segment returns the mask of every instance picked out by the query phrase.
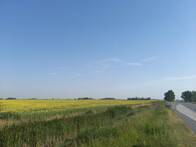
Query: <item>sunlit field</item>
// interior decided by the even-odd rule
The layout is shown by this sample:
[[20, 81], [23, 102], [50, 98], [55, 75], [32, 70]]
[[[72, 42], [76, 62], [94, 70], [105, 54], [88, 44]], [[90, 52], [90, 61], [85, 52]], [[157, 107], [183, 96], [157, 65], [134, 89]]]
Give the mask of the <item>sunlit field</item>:
[[171, 110], [165, 107], [163, 102], [150, 100], [69, 100], [0, 100], [0, 147], [111, 147], [109, 146], [118, 147], [143, 147], [147, 146], [152, 147], [184, 147], [188, 144], [189, 147], [196, 147], [196, 136], [190, 132]]
[[0, 111], [3, 112], [25, 112], [42, 110], [63, 109], [72, 109], [85, 108], [89, 108], [103, 106], [126, 105], [130, 105], [145, 104], [150, 103], [153, 101], [145, 100], [139, 100], [141, 101], [135, 100], [130, 101], [124, 100], [0, 100]]

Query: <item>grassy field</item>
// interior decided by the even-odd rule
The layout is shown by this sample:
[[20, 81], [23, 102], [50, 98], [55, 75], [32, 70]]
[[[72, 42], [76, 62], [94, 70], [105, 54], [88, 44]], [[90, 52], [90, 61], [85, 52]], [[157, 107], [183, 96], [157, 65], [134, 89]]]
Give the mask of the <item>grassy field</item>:
[[141, 101], [136, 101], [116, 100], [0, 100], [0, 128], [4, 126], [13, 124], [17, 124], [21, 122], [36, 121], [42, 121], [55, 119], [65, 117], [72, 117], [76, 115], [80, 115], [92, 109], [95, 111], [104, 111], [109, 107], [121, 105], [130, 105], [134, 106], [141, 105], [147, 105], [153, 102], [154, 101], [149, 101], [145, 100]]
[[40, 147], [44, 146], [51, 147], [79, 147], [77, 146], [86, 147], [108, 147], [112, 146], [117, 147], [196, 147], [196, 137], [190, 130], [186, 128], [181, 120], [170, 110], [164, 107], [163, 102], [153, 101], [132, 101], [88, 100], [83, 101], [63, 100], [14, 100], [12, 101], [2, 100], [0, 105], [0, 127], [1, 125], [0, 134], [0, 146], [5, 147], [23, 147]]

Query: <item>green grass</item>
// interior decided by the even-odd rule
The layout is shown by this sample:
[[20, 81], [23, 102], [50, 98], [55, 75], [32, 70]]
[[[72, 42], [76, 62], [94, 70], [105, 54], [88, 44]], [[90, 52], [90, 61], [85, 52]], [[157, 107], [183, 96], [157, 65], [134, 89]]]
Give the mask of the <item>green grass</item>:
[[[78, 114], [67, 116], [69, 114], [61, 112], [61, 117], [57, 117], [49, 120], [43, 119], [36, 119], [38, 120], [29, 119], [27, 123], [26, 121], [10, 125], [4, 126], [0, 131], [0, 146], [5, 147], [19, 147], [23, 146], [28, 147], [40, 146], [55, 147], [77, 147], [75, 146], [84, 147], [111, 147], [109, 146], [118, 147], [190, 147], [196, 147], [196, 136], [191, 133], [184, 125], [182, 121], [170, 110], [164, 107], [162, 103], [156, 102], [149, 106], [135, 107], [128, 105], [84, 109], [72, 112]], [[17, 121], [19, 120], [14, 118], [13, 121]], [[57, 112], [52, 115], [57, 115]], [[36, 118], [35, 114], [34, 118]]]

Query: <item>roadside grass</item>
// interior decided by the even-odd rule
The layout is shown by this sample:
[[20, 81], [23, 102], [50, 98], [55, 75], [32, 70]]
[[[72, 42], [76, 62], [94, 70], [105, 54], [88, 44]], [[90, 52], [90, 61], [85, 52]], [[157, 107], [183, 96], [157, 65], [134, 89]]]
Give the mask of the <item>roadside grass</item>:
[[[196, 146], [196, 135], [191, 131], [193, 130], [191, 130], [185, 126], [183, 120], [176, 115], [173, 111], [168, 111], [169, 119], [170, 122], [174, 122], [173, 123], [169, 123], [170, 127], [173, 128], [173, 133], [176, 137], [177, 135], [177, 143], [178, 141], [181, 147], [187, 146], [189, 147]], [[191, 132], [189, 133], [186, 132]]]
[[186, 128], [181, 120], [170, 110], [166, 108], [162, 105], [160, 105], [154, 109], [146, 110], [142, 112], [132, 116], [125, 119], [117, 126], [110, 126], [116, 131], [111, 136], [105, 137], [101, 137], [91, 138], [80, 146], [84, 147], [106, 147], [110, 146], [117, 147], [169, 147], [196, 147], [196, 137], [190, 130]]
[[109, 146], [118, 147], [196, 147], [196, 137], [190, 130], [185, 127], [183, 123], [172, 111], [168, 109], [160, 102], [154, 102], [149, 105], [143, 105], [139, 106], [131, 105], [124, 105], [105, 107], [82, 109], [84, 111], [76, 111], [77, 115], [71, 115], [67, 118], [67, 114], [62, 112], [61, 117], [55, 117], [58, 113], [54, 113], [54, 118], [52, 119], [41, 119], [36, 121], [29, 119], [28, 122], [21, 122], [17, 124], [8, 125], [0, 129], [0, 146], [5, 147], [44, 147], [42, 146], [51, 147], [111, 147]]

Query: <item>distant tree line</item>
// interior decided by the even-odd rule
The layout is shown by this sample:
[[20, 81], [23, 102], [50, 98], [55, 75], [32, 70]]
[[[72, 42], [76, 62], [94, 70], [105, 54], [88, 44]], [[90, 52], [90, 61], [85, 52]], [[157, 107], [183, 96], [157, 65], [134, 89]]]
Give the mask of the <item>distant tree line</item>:
[[[77, 100], [96, 100], [94, 98], [84, 97], [80, 97], [82, 98], [77, 98]], [[116, 100], [116, 98], [112, 98], [109, 97], [105, 98], [101, 98], [98, 100]]]
[[116, 100], [116, 98], [112, 98], [109, 97], [105, 98], [100, 99], [102, 100]]
[[78, 98], [78, 100], [93, 100], [93, 98], [85, 97], [81, 97], [83, 98]]
[[10, 97], [6, 98], [6, 100], [15, 100], [17, 99], [13, 97]]
[[141, 97], [135, 97], [131, 98], [127, 98], [127, 100], [151, 100], [151, 98], [149, 97], [145, 98]]

